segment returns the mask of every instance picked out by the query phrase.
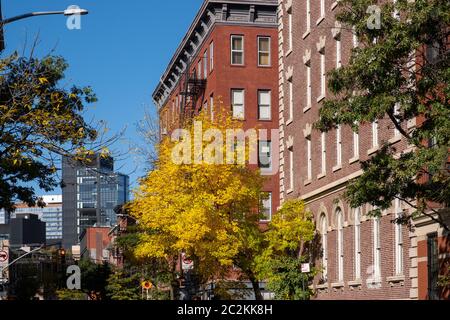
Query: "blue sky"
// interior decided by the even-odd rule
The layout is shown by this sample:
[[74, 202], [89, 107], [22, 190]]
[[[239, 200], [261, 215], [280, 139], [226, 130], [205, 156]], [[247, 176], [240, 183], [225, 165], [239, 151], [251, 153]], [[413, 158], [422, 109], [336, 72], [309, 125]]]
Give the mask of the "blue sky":
[[[26, 42], [29, 46], [39, 34], [39, 43], [35, 56], [43, 56], [55, 48], [55, 54], [63, 56], [68, 62], [70, 66], [66, 74], [66, 82], [82, 86], [91, 85], [100, 100], [88, 114], [99, 120], [105, 120], [112, 132], [118, 132], [127, 127], [124, 139], [114, 147], [124, 152], [128, 150], [129, 142], [139, 139], [135, 129], [135, 124], [143, 115], [144, 105], [150, 105], [154, 111], [151, 95], [161, 76], [201, 4], [203, 0], [173, 0], [169, 1], [141, 0], [116, 1], [106, 0], [57, 0], [1, 0], [4, 18], [35, 11], [44, 11], [63, 10], [70, 5], [77, 5], [90, 11], [89, 15], [81, 17], [81, 30], [67, 30], [65, 17], [61, 15], [37, 17], [15, 22], [5, 27], [6, 54], [16, 50], [22, 52]], [[131, 181], [135, 183], [136, 179], [144, 173], [142, 164], [137, 162], [132, 154], [115, 164], [123, 173], [130, 174]], [[51, 193], [61, 192], [57, 190]]]

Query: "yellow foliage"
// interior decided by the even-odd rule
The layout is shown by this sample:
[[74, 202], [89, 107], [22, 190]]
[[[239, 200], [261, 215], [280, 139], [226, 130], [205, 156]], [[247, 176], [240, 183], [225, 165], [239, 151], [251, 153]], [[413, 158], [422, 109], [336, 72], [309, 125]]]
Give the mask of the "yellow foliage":
[[[261, 191], [264, 180], [258, 170], [250, 169], [244, 164], [208, 164], [204, 162], [178, 165], [174, 163], [172, 151], [177, 144], [166, 137], [158, 147], [159, 157], [155, 169], [140, 181], [140, 185], [135, 192], [135, 198], [129, 206], [132, 214], [136, 217], [143, 232], [135, 254], [142, 258], [175, 258], [182, 252], [186, 252], [189, 256], [194, 257], [204, 265], [230, 266], [242, 246], [242, 226], [250, 221], [257, 222], [257, 209], [260, 205]], [[186, 129], [194, 137], [194, 121], [202, 121], [203, 130], [214, 129], [220, 131], [224, 137], [227, 129], [242, 129], [242, 122], [233, 120], [229, 114], [223, 110], [217, 113], [216, 120], [212, 121], [207, 114], [199, 114]], [[190, 142], [194, 148], [194, 138]], [[225, 154], [225, 144], [222, 150]], [[208, 147], [203, 145], [202, 150]]]

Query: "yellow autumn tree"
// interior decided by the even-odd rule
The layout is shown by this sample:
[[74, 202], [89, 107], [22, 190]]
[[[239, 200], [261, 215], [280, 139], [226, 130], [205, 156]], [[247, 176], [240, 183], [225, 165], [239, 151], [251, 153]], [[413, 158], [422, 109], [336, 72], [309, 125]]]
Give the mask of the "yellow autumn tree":
[[258, 228], [258, 210], [264, 195], [262, 191], [263, 179], [258, 169], [247, 166], [258, 138], [252, 133], [245, 143], [238, 142], [235, 137], [243, 134], [242, 122], [233, 119], [222, 106], [215, 115], [215, 120], [211, 120], [210, 114], [202, 113], [193, 119], [184, 129], [173, 132], [171, 137], [165, 138], [158, 147], [159, 156], [153, 171], [141, 180], [130, 207], [133, 216], [137, 218], [142, 231], [139, 243], [135, 251], [136, 257], [166, 259], [174, 271], [181, 252], [194, 259], [196, 271], [206, 278], [213, 277], [222, 270], [227, 270], [232, 266], [238, 255], [247, 245], [245, 233], [251, 230], [252, 235]]

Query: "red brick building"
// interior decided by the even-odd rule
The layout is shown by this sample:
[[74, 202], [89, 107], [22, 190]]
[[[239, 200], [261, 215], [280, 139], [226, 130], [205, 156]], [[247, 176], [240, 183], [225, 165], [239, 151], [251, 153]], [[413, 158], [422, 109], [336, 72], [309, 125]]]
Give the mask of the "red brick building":
[[[317, 299], [419, 299], [418, 282], [418, 264], [417, 235], [406, 228], [391, 222], [405, 210], [411, 210], [404, 204], [398, 201], [377, 220], [366, 215], [372, 208], [366, 206], [354, 210], [341, 198], [348, 181], [362, 174], [360, 163], [368, 159], [386, 142], [394, 145], [399, 152], [406, 151], [410, 148], [388, 119], [381, 119], [374, 123], [361, 124], [359, 133], [354, 133], [350, 127], [343, 126], [324, 134], [311, 128], [318, 119], [321, 103], [328, 95], [326, 73], [348, 62], [353, 47], [360, 45], [352, 31], [342, 28], [335, 20], [337, 2], [332, 0], [280, 0], [279, 15], [280, 37], [279, 55], [280, 109], [280, 196], [282, 201], [293, 198], [302, 198], [314, 214], [318, 233], [321, 237], [322, 253], [317, 264], [323, 267], [323, 272], [313, 281]], [[402, 124], [408, 131], [417, 124], [411, 122]]]
[[[203, 110], [208, 112], [213, 118], [220, 100], [223, 106], [229, 107], [235, 117], [244, 120], [244, 130], [256, 127], [267, 130], [268, 136], [259, 142], [260, 147], [271, 160], [279, 160], [272, 155], [278, 154], [278, 109], [278, 47], [277, 0], [205, 0], [181, 43], [176, 51], [153, 94], [154, 101], [158, 108], [162, 136], [169, 134], [175, 129], [180, 128], [182, 122]], [[270, 200], [265, 203], [268, 221], [279, 204], [279, 179], [277, 171], [277, 162], [269, 165], [275, 168], [270, 174], [264, 190], [271, 195]], [[277, 135], [272, 137], [272, 129]]]

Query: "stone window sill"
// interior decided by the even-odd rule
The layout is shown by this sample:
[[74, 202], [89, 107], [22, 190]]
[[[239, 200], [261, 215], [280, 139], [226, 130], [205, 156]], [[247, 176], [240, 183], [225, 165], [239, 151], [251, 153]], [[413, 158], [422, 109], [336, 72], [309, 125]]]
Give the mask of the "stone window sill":
[[338, 1], [334, 1], [332, 5], [331, 6], [331, 10], [333, 10], [337, 7], [338, 3]]
[[292, 122], [293, 124], [293, 119], [291, 118], [287, 120], [286, 125], [287, 126], [291, 124]]
[[320, 18], [316, 21], [316, 25], [319, 25], [325, 18], [325, 16], [323, 16], [319, 17]]
[[303, 109], [304, 114], [305, 113], [311, 109], [311, 105], [307, 106]]
[[317, 100], [318, 103], [325, 99], [325, 95], [322, 95], [318, 97]]
[[377, 147], [374, 147], [368, 150], [367, 154], [370, 156], [371, 155], [375, 153], [379, 150], [379, 146], [375, 146]]
[[307, 179], [304, 183], [305, 186], [307, 186], [311, 184], [312, 182], [312, 181], [310, 178], [308, 181]]
[[401, 141], [401, 135], [396, 135], [398, 136], [395, 136], [388, 141], [390, 144], [394, 144], [400, 141]]
[[286, 58], [287, 57], [292, 54], [293, 51], [291, 47], [289, 50], [288, 48], [288, 50], [285, 54]]
[[349, 281], [348, 284], [351, 287], [358, 287], [362, 286], [362, 281], [361, 279], [357, 279], [353, 281]]
[[310, 34], [311, 30], [309, 29], [307, 30], [306, 30], [302, 37], [304, 39]]
[[285, 192], [288, 194], [292, 194], [293, 193], [293, 189], [289, 189]]
[[359, 157], [358, 155], [358, 157], [354, 157], [349, 160], [349, 164], [352, 164], [359, 161], [360, 160]]
[[395, 276], [387, 277], [386, 279], [388, 283], [390, 283], [392, 285], [395, 283], [404, 283], [405, 281], [405, 276], [403, 275], [397, 275]]
[[328, 283], [323, 284], [317, 285], [316, 284], [316, 289], [319, 290], [328, 289]]
[[333, 172], [336, 172], [341, 170], [342, 168], [342, 164], [338, 165], [336, 165], [336, 166], [332, 168]]
[[333, 288], [343, 288], [345, 286], [344, 282], [335, 282], [337, 283], [332, 283], [331, 286]]
[[318, 181], [319, 180], [323, 178], [326, 177], [326, 172], [324, 172], [320, 174], [317, 176]]

